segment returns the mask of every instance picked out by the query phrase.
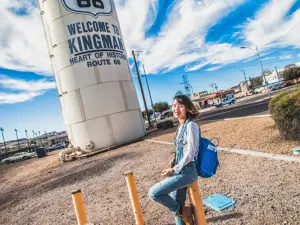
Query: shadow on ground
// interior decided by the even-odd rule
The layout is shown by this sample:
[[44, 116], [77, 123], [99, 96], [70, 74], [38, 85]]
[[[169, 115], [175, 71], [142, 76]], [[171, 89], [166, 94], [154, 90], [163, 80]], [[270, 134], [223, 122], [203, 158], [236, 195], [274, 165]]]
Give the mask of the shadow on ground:
[[6, 191], [1, 193], [0, 198], [1, 205], [0, 210], [2, 210], [7, 207], [11, 204], [17, 204], [17, 203], [33, 196], [37, 197], [43, 193], [53, 190], [57, 188], [62, 188], [69, 185], [98, 176], [104, 173], [112, 167], [121, 160], [129, 158], [134, 159], [140, 155], [137, 153], [123, 153], [107, 158], [94, 159], [90, 161], [89, 159], [85, 159], [77, 165], [68, 167], [64, 166], [59, 167], [56, 172], [46, 171], [40, 171], [44, 175], [41, 181], [39, 178], [36, 182], [30, 183], [30, 185], [17, 185]]

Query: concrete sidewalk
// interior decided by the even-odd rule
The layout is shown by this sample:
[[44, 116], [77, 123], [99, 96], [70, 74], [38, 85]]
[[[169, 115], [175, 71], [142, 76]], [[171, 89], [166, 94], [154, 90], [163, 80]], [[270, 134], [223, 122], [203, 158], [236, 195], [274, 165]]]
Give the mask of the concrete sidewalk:
[[[226, 148], [218, 147], [218, 150], [229, 152], [237, 153], [237, 154], [250, 156], [257, 157], [261, 157], [275, 160], [290, 161], [295, 162], [299, 162], [300, 164], [300, 157], [295, 156], [291, 156], [280, 154], [274, 154], [266, 153], [258, 151], [246, 150], [242, 149]], [[146, 142], [150, 142], [167, 145], [173, 145], [173, 143], [171, 142], [161, 141], [149, 140], [145, 140]]]

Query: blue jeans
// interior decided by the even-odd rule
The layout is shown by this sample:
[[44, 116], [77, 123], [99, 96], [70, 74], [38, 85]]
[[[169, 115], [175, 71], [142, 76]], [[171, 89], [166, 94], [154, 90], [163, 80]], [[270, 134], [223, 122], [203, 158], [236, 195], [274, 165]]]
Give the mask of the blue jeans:
[[[186, 187], [190, 185], [195, 182], [198, 178], [198, 174], [197, 172], [195, 163], [191, 163], [191, 164], [185, 167], [177, 174], [173, 174], [173, 175], [158, 183], [151, 187], [149, 191], [149, 198], [163, 205], [171, 210], [174, 214], [179, 213], [180, 207], [184, 206], [186, 198]], [[183, 221], [177, 217], [175, 217], [175, 221], [176, 225], [186, 225]]]

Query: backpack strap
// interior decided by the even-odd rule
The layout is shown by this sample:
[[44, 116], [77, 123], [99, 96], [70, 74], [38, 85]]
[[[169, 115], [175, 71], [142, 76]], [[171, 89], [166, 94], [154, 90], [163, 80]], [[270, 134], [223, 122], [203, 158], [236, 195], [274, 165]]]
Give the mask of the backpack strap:
[[[191, 120], [187, 119], [184, 124], [177, 139], [177, 140], [181, 140], [182, 139], [185, 132], [188, 124], [190, 121]], [[179, 124], [178, 128], [176, 136], [177, 136], [180, 125]]]

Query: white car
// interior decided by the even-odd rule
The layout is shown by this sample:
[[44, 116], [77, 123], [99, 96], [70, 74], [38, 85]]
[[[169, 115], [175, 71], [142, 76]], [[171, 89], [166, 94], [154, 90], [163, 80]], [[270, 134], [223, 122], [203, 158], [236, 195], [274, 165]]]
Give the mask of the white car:
[[234, 96], [235, 95], [227, 95], [226, 98], [223, 99], [219, 102], [215, 104], [215, 107], [220, 108], [218, 107], [223, 107], [225, 105], [230, 104], [228, 105], [235, 104], [236, 100]]
[[6, 158], [2, 160], [1, 159], [1, 163], [5, 163], [7, 164], [18, 161], [23, 160], [24, 160], [35, 157], [38, 155], [34, 152], [29, 153], [27, 152], [21, 152], [14, 154], [12, 157]]

